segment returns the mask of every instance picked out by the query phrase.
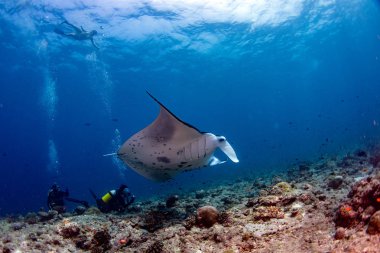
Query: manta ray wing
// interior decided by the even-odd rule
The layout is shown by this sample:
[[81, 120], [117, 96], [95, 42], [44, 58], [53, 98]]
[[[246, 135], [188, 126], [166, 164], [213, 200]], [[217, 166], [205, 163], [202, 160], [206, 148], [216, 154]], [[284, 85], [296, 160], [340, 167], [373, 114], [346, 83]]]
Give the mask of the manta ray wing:
[[169, 142], [174, 139], [176, 143], [179, 143], [200, 137], [202, 134], [198, 129], [183, 121], [176, 116], [168, 110], [165, 106], [149, 93], [148, 93], [154, 101], [155, 100], [160, 106], [160, 112], [158, 116], [154, 122], [143, 130], [146, 136], [151, 136], [153, 139], [158, 137], [165, 141]]

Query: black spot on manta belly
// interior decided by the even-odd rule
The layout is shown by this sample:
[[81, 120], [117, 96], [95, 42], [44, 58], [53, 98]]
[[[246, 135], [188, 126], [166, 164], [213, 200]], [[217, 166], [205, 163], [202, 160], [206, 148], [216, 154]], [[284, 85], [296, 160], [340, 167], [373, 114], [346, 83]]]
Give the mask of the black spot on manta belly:
[[157, 161], [165, 163], [170, 163], [170, 159], [168, 157], [163, 156], [155, 158], [157, 159]]

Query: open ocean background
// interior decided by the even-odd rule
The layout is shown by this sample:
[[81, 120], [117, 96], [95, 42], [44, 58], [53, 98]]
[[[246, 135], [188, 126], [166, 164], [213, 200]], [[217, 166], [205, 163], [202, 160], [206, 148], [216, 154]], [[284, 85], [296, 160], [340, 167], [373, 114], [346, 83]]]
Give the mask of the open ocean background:
[[[379, 141], [380, 128], [380, 1], [370, 0], [335, 1], [331, 0], [279, 0], [257, 1], [231, 0], [176, 0], [46, 1], [37, 0], [23, 1], [2, 0], [0, 6], [0, 214], [33, 212], [46, 205], [47, 192], [53, 181], [68, 189], [72, 197], [93, 201], [88, 191], [91, 187], [99, 196], [125, 182], [138, 199], [190, 191], [243, 178], [276, 173], [299, 161], [314, 160], [321, 156], [340, 154]], [[158, 105], [145, 93], [147, 89], [180, 118], [201, 130], [226, 136], [237, 153], [240, 163], [234, 164], [230, 161], [222, 165], [182, 174], [172, 181], [160, 184], [148, 181], [110, 157], [101, 156], [116, 151], [118, 145], [154, 120], [159, 110]], [[64, 20], [88, 30], [98, 30], [98, 35], [94, 38], [101, 50], [95, 50], [89, 41], [77, 41], [62, 37], [52, 31]], [[217, 153], [219, 158], [224, 159], [224, 154]]]

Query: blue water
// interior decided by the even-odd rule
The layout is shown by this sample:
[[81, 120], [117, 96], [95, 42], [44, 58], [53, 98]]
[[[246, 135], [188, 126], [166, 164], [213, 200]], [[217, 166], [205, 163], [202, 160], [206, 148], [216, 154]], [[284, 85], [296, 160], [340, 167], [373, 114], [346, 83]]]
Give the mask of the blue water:
[[[342, 154], [361, 146], [378, 142], [380, 130], [380, 2], [373, 0], [334, 1], [330, 0], [309, 1], [305, 0], [233, 1], [148, 1], [0, 1], [0, 8], [0, 215], [33, 211], [45, 206], [48, 187], [54, 182], [70, 189], [71, 196], [90, 200], [89, 187], [99, 194], [126, 183], [139, 200], [153, 196], [164, 196], [171, 192], [179, 193], [255, 175], [261, 176], [281, 170], [299, 161], [314, 160], [321, 156]], [[241, 163], [235, 164], [229, 161], [222, 165], [182, 174], [173, 181], [161, 184], [150, 182], [111, 158], [101, 156], [115, 151], [119, 139], [123, 142], [155, 119], [159, 106], [146, 95], [146, 90], [152, 93], [178, 117], [202, 130], [226, 136], [238, 155]], [[95, 40], [100, 49], [96, 50], [89, 41], [75, 41], [52, 32], [64, 19], [87, 30], [98, 30]], [[219, 159], [225, 155], [217, 152]]]

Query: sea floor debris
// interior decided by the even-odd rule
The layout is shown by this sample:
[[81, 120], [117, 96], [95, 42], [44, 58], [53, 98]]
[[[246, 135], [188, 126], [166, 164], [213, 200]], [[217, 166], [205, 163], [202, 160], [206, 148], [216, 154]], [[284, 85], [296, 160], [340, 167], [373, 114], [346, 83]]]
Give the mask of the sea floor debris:
[[179, 193], [160, 200], [152, 200], [134, 204], [128, 213], [121, 215], [99, 213], [96, 208], [90, 208], [82, 215], [63, 215], [51, 212], [30, 213], [24, 216], [5, 217], [0, 220], [0, 252], [166, 252], [203, 253], [219, 252], [224, 253], [247, 252], [380, 252], [380, 171], [378, 164], [379, 151], [375, 149], [370, 151], [359, 150], [342, 157], [322, 158], [315, 162], [298, 164], [273, 177], [245, 179], [224, 185], [187, 194]]

